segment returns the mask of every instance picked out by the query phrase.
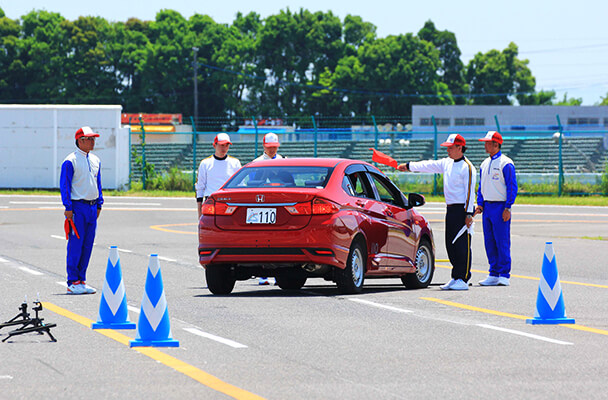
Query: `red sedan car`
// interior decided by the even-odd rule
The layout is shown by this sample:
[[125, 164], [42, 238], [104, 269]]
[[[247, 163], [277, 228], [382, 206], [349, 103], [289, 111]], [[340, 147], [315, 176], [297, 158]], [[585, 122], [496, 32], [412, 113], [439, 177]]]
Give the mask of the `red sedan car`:
[[423, 288], [429, 286], [434, 273], [434, 244], [432, 231], [427, 220], [412, 208], [424, 204], [424, 196], [412, 192], [406, 197], [380, 170], [365, 162], [354, 160], [319, 158], [296, 158], [258, 161], [247, 164], [232, 176], [222, 188], [206, 199], [202, 206], [202, 216], [199, 223], [199, 262], [205, 269], [208, 288], [213, 294], [228, 294], [233, 290], [236, 280], [245, 280], [254, 277], [274, 277], [279, 287], [286, 290], [299, 290], [308, 278], [317, 277], [335, 282], [342, 293], [359, 293], [365, 278], [399, 277], [407, 288]]

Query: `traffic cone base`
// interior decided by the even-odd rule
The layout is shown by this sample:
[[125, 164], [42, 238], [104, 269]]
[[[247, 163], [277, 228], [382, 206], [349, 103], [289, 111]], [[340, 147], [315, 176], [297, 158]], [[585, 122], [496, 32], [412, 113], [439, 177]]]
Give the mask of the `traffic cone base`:
[[137, 334], [135, 339], [130, 341], [130, 347], [179, 347], [179, 341], [173, 339], [171, 333], [169, 316], [166, 299], [163, 286], [159, 260], [157, 254], [152, 254], [150, 258], [143, 297], [141, 305], [141, 310], [137, 327]]
[[137, 325], [129, 320], [127, 305], [126, 292], [124, 286], [117, 246], [111, 246], [107, 266], [100, 304], [98, 318], [97, 322], [92, 323], [91, 329], [135, 329]]
[[527, 319], [525, 323], [534, 325], [547, 324], [574, 324], [575, 320], [571, 318], [567, 318], [565, 314], [565, 308], [563, 295], [558, 273], [552, 242], [547, 242], [543, 259], [543, 263], [536, 305], [536, 310], [534, 318]]

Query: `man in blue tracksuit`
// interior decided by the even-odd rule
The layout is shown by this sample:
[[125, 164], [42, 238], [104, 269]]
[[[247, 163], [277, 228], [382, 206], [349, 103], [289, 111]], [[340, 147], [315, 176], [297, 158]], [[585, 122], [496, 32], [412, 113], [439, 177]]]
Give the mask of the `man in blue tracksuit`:
[[483, 226], [485, 247], [489, 265], [489, 276], [478, 283], [483, 286], [509, 286], [511, 265], [510, 244], [511, 208], [516, 198], [518, 189], [514, 164], [512, 160], [501, 152], [503, 137], [497, 131], [488, 131], [485, 137], [480, 139], [485, 145], [485, 150], [490, 156], [482, 162], [480, 169], [480, 182], [477, 194], [477, 204], [475, 214], [483, 213]]
[[89, 126], [79, 128], [75, 135], [77, 150], [66, 157], [61, 166], [60, 189], [63, 204], [65, 208], [64, 214], [66, 219], [72, 221], [75, 229], [69, 228], [66, 263], [67, 277], [67, 294], [92, 294], [97, 291], [86, 284], [86, 273], [92, 250], [96, 231], [97, 219], [101, 211], [103, 200], [101, 184], [101, 166], [100, 159], [91, 152], [95, 145], [95, 138], [100, 135], [93, 132]]

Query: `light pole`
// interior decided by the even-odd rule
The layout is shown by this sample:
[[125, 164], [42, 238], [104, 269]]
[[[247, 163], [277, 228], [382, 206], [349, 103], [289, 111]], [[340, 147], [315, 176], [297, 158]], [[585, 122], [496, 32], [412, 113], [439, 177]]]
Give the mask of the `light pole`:
[[199, 49], [198, 47], [194, 47], [192, 48], [193, 52], [193, 67], [194, 95], [194, 114], [193, 112], [194, 119], [194, 123], [197, 123], [198, 117], [198, 99], [197, 70], [198, 72], [197, 54]]

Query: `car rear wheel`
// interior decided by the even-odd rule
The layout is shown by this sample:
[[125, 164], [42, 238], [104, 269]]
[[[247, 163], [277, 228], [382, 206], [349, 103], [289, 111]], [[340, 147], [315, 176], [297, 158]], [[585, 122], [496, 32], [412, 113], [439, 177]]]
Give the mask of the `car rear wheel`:
[[349, 254], [346, 267], [345, 269], [336, 269], [336, 283], [340, 292], [346, 294], [351, 294], [360, 293], [362, 290], [367, 259], [367, 253], [365, 250], [365, 245], [359, 240], [352, 243]]
[[207, 285], [208, 289], [214, 294], [218, 295], [227, 294], [231, 293], [234, 287], [236, 279], [232, 275], [229, 266], [213, 265], [207, 265], [205, 270]]
[[417, 272], [405, 275], [401, 279], [406, 288], [410, 289], [419, 288], [427, 288], [431, 282], [434, 272], [435, 267], [434, 262], [434, 257], [431, 246], [428, 241], [424, 240], [420, 242], [420, 244], [416, 254], [416, 262]]
[[307, 277], [277, 276], [276, 277], [276, 282], [279, 287], [284, 290], [298, 290], [302, 288], [306, 282]]

